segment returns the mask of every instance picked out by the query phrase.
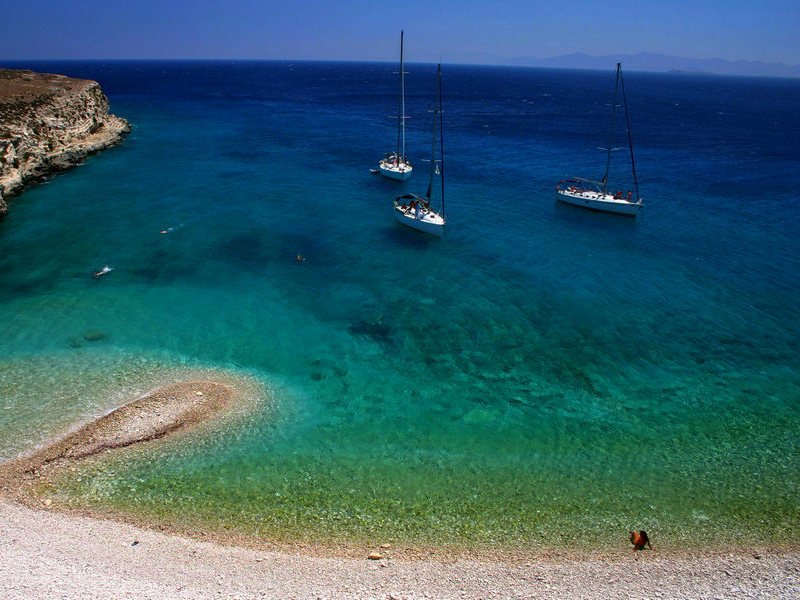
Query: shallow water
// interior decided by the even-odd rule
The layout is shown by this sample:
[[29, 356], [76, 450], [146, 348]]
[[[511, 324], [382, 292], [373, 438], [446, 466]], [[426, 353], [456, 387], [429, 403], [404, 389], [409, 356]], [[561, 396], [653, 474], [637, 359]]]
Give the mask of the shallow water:
[[[800, 250], [797, 200], [800, 81], [631, 74], [625, 76], [645, 208], [637, 220], [586, 212], [552, 202], [554, 182], [568, 175], [600, 176], [613, 74], [476, 67], [444, 67], [445, 139], [449, 230], [446, 240], [431, 239], [394, 223], [389, 200], [400, 191], [424, 191], [434, 67], [414, 64], [408, 79], [409, 151], [418, 172], [403, 185], [368, 174], [393, 141], [394, 78], [389, 65], [286, 63], [131, 63], [32, 64], [36, 68], [100, 80], [118, 114], [131, 120], [135, 131], [123, 144], [15, 199], [0, 232], [0, 453], [7, 457], [86, 417], [192, 369], [219, 368], [260, 378], [275, 393], [275, 403], [243, 425], [188, 447], [165, 449], [90, 471], [65, 489], [81, 502], [273, 537], [381, 539], [418, 543], [553, 545], [564, 542], [614, 544], [628, 528], [643, 527], [679, 546], [702, 538], [747, 543], [768, 540], [775, 527], [797, 532], [800, 410]], [[628, 190], [624, 150], [614, 154], [613, 181]], [[106, 263], [115, 270], [99, 280], [90, 275]]]

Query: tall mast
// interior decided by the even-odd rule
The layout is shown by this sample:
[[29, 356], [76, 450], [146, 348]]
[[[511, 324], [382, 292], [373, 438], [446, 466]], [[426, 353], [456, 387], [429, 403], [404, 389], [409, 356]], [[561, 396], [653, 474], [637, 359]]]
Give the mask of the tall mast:
[[439, 75], [437, 71], [436, 101], [433, 112], [432, 133], [431, 160], [429, 175], [429, 182], [426, 194], [427, 201], [430, 203], [432, 192], [433, 181], [436, 169], [436, 156], [437, 122], [439, 109], [438, 82]]
[[440, 157], [438, 162], [439, 166], [438, 171], [440, 175], [441, 183], [441, 213], [444, 217], [445, 196], [444, 198], [444, 177], [443, 144], [442, 112], [441, 73], [441, 66], [440, 63], [437, 67], [436, 94], [436, 100], [433, 117], [432, 136], [431, 163], [428, 188], [426, 194], [427, 201], [430, 203], [432, 192], [433, 180], [437, 170], [436, 143], [437, 145], [437, 127], [438, 125]]
[[398, 157], [398, 165], [402, 157], [403, 162], [405, 159], [405, 137], [404, 82], [404, 31], [401, 29], [400, 52], [400, 100], [398, 128], [397, 153]]
[[443, 121], [442, 98], [441, 67], [441, 63], [437, 65], [437, 82], [438, 110], [439, 124], [440, 146], [440, 168], [441, 190], [441, 216], [445, 217], [445, 192], [444, 169], [444, 157], [443, 134]]
[[602, 179], [602, 190], [603, 194], [607, 193], [607, 188], [613, 144], [615, 128], [617, 102], [618, 96], [618, 91], [620, 76], [621, 63], [617, 63], [616, 72], [616, 76], [614, 94], [612, 102], [612, 118], [609, 142], [607, 150], [607, 161], [604, 175]]
[[627, 107], [627, 103], [624, 85], [624, 80], [620, 72], [620, 77], [626, 121], [632, 168], [637, 203], [640, 199], [638, 184], [638, 179], [636, 174], [634, 154], [631, 129], [630, 125], [629, 114]]

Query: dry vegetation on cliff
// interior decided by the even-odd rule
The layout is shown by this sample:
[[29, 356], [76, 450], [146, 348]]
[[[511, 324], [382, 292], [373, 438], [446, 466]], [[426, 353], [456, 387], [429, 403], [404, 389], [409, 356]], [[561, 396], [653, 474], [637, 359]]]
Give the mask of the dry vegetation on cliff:
[[28, 71], [0, 69], [0, 217], [6, 213], [6, 206], [3, 199], [20, 192], [27, 183], [76, 165], [88, 155], [115, 144], [130, 130], [129, 122], [108, 113], [108, 101], [97, 82]]

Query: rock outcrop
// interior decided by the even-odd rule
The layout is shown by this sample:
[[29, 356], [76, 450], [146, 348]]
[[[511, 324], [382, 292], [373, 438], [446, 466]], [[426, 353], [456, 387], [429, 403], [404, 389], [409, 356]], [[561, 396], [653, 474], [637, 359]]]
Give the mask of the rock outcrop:
[[0, 217], [4, 216], [7, 210], [5, 199], [20, 192], [27, 183], [41, 179], [55, 172], [62, 171], [79, 163], [88, 155], [118, 143], [131, 129], [127, 121], [108, 113], [109, 103], [97, 82], [66, 77], [61, 75], [43, 74], [26, 71], [0, 69]]

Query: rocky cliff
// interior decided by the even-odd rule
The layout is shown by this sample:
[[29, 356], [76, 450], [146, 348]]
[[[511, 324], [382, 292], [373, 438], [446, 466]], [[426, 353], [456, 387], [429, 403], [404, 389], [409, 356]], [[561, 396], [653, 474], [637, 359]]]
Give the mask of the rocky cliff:
[[5, 199], [20, 192], [27, 183], [41, 179], [52, 173], [67, 169], [81, 162], [86, 156], [115, 144], [130, 131], [129, 122], [108, 113], [109, 102], [97, 82], [70, 78], [61, 75], [43, 74], [26, 71], [0, 69], [0, 217], [4, 216], [7, 210]]

